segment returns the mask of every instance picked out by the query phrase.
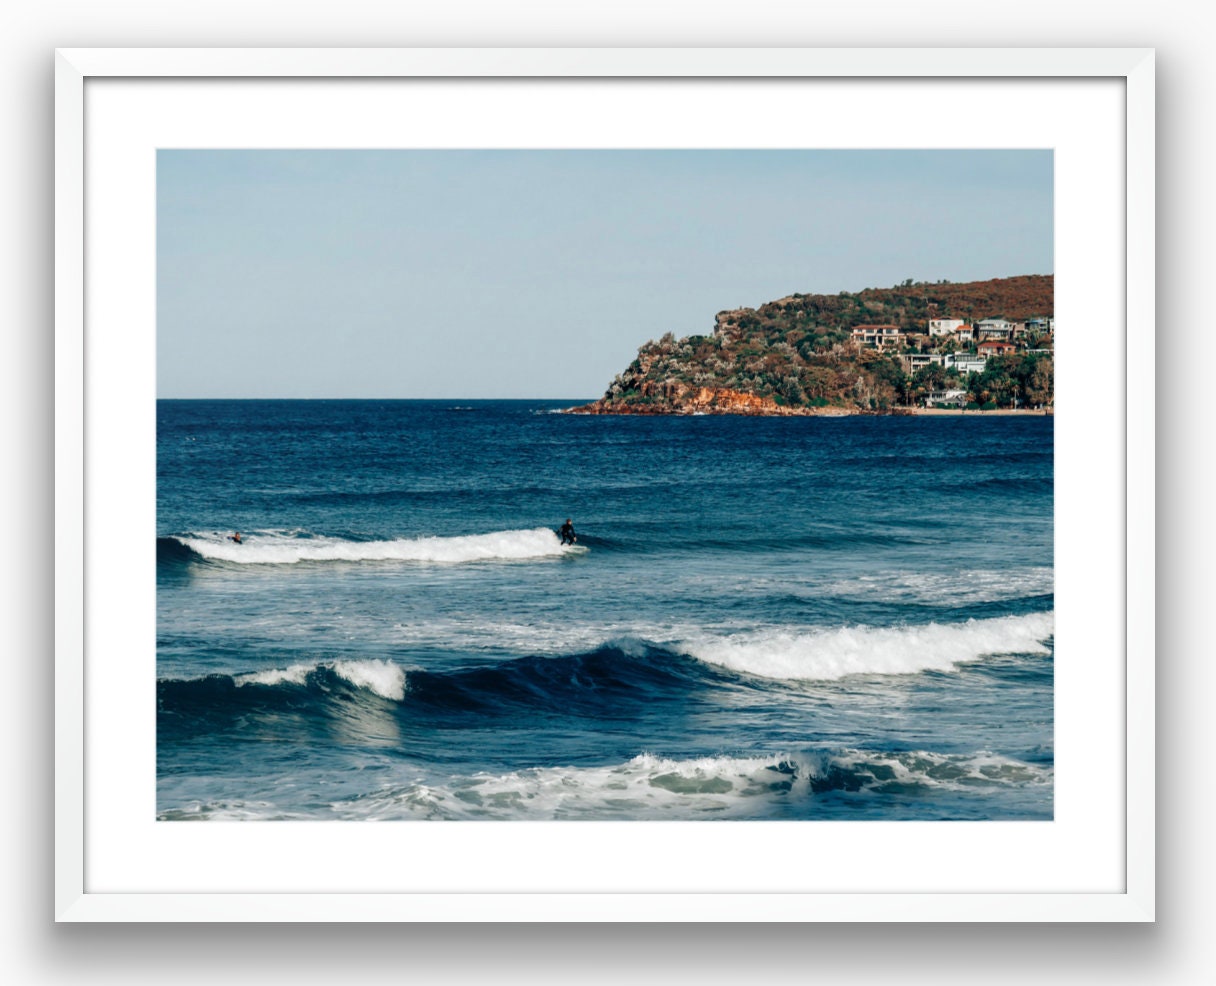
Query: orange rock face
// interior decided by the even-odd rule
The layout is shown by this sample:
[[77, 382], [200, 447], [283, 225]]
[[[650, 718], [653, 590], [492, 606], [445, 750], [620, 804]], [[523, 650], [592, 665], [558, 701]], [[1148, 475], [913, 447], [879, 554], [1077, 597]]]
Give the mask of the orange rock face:
[[571, 413], [596, 414], [694, 414], [790, 415], [813, 413], [808, 409], [783, 407], [771, 399], [727, 388], [693, 387], [673, 382], [664, 386], [647, 381], [641, 389], [641, 396], [654, 399], [654, 403], [635, 403], [601, 400], [585, 406], [571, 409]]
[[680, 404], [695, 410], [711, 411], [715, 410], [721, 413], [781, 414], [784, 410], [774, 400], [726, 388], [700, 387], [693, 391], [676, 399]]

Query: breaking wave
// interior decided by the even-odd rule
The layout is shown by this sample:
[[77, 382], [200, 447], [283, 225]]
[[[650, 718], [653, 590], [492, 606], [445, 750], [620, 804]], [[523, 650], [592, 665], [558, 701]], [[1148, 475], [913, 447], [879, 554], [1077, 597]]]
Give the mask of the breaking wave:
[[768, 678], [795, 680], [830, 680], [857, 674], [907, 674], [930, 670], [945, 671], [990, 654], [1050, 654], [1047, 642], [1054, 634], [1054, 612], [1042, 612], [948, 624], [909, 625], [894, 627], [845, 627], [804, 631], [766, 630], [727, 636], [708, 636], [681, 641], [676, 648], [699, 660], [736, 671]]
[[[375, 791], [330, 802], [326, 813], [333, 818], [376, 820], [413, 819], [470, 820], [501, 819], [604, 819], [618, 815], [636, 820], [755, 817], [758, 802], [768, 804], [767, 817], [815, 818], [814, 803], [821, 798], [848, 798], [865, 800], [876, 796], [890, 816], [892, 798], [919, 799], [930, 793], [955, 797], [956, 811], [965, 815], [966, 800], [996, 790], [1028, 789], [1037, 800], [1051, 786], [1055, 768], [984, 751], [954, 755], [917, 750], [890, 752], [844, 748], [762, 756], [668, 759], [644, 752], [623, 763], [592, 767], [538, 767], [497, 773], [483, 772], [431, 781], [415, 777], [408, 782], [385, 785]], [[160, 814], [161, 819], [292, 817], [268, 802], [226, 802], [188, 804]]]
[[274, 669], [237, 675], [232, 678], [234, 686], [257, 685], [274, 686], [286, 683], [301, 686], [309, 685], [309, 677], [323, 670], [328, 671], [357, 688], [364, 688], [386, 699], [400, 701], [404, 698], [406, 681], [404, 669], [386, 660], [364, 660], [360, 661], [340, 661], [329, 664], [306, 665], [302, 664], [293, 665], [285, 669]]
[[545, 527], [527, 530], [510, 530], [463, 536], [363, 541], [321, 536], [302, 536], [272, 532], [247, 534], [239, 545], [220, 532], [158, 538], [158, 561], [171, 563], [199, 559], [249, 565], [287, 565], [305, 562], [350, 562], [393, 561], [450, 564], [502, 560], [529, 560], [584, 553], [588, 550], [582, 545], [564, 546], [553, 531]]
[[796, 634], [771, 631], [662, 644], [635, 638], [621, 638], [582, 653], [530, 656], [441, 670], [420, 668], [388, 659], [322, 660], [277, 668], [158, 681], [158, 709], [167, 727], [192, 732], [234, 728], [257, 730], [250, 713], [273, 716], [285, 711], [316, 720], [364, 709], [378, 715], [395, 709], [413, 723], [423, 716], [450, 722], [469, 716], [514, 718], [539, 711], [570, 716], [600, 717], [656, 701], [685, 705], [689, 694], [714, 689], [766, 689], [765, 679], [814, 682], [854, 675], [906, 675], [928, 670], [947, 671], [994, 654], [1050, 655], [1053, 616], [1048, 613], [944, 625], [892, 628], [841, 628]]

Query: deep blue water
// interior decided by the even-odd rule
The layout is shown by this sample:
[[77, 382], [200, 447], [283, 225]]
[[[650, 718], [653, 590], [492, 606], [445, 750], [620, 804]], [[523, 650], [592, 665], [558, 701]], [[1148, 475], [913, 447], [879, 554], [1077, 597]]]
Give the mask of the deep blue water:
[[[1049, 417], [591, 417], [554, 413], [572, 401], [160, 401], [158, 407], [158, 810], [160, 818], [457, 819], [1051, 819], [1053, 811], [1053, 420]], [[552, 531], [571, 516], [579, 543], [564, 548]]]

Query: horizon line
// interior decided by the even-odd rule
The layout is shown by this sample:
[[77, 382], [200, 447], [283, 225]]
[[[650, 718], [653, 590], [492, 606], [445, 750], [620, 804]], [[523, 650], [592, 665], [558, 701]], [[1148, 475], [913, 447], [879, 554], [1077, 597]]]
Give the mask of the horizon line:
[[539, 400], [564, 402], [571, 401], [598, 401], [599, 397], [580, 397], [576, 398], [535, 396], [530, 397], [381, 397], [318, 396], [314, 397], [226, 396], [203, 396], [189, 397], [157, 395], [156, 400], [296, 400], [304, 401], [315, 400], [336, 400], [397, 401], [518, 401], [535, 401]]

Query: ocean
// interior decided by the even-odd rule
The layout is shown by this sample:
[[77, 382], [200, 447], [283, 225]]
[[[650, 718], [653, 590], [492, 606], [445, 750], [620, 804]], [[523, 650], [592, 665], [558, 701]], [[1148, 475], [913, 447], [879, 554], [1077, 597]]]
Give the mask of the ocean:
[[[157, 410], [157, 818], [164, 820], [1050, 820], [1053, 816], [1053, 417], [890, 417], [581, 416], [559, 413], [577, 401], [160, 401]], [[571, 517], [578, 541], [564, 546], [554, 532]]]

